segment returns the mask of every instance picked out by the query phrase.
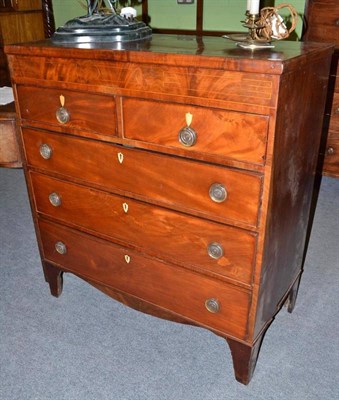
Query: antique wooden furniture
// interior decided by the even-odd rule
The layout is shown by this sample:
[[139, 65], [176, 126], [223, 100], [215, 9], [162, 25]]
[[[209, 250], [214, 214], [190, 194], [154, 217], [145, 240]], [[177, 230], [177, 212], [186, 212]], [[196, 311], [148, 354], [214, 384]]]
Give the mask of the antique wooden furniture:
[[321, 153], [324, 157], [323, 174], [333, 177], [339, 177], [339, 67], [338, 63], [339, 55], [339, 0], [309, 0], [306, 4], [305, 15], [306, 20], [305, 31], [303, 38], [305, 40], [332, 43], [336, 44], [336, 49], [332, 61], [327, 101], [325, 113], [324, 126], [324, 142], [321, 148]]
[[1, 32], [1, 29], [0, 32], [0, 87], [7, 85], [9, 85], [8, 84], [10, 80], [8, 72], [7, 63], [6, 57], [3, 50], [3, 40]]
[[[54, 24], [53, 10], [51, 0], [2, 0], [0, 3], [0, 86], [6, 86], [10, 85], [10, 80], [6, 57], [3, 51], [4, 45], [11, 43], [40, 40], [51, 36], [55, 29]], [[0, 105], [0, 167], [21, 167], [21, 156], [18, 147], [16, 135], [15, 110], [14, 103], [3, 106]]]
[[236, 377], [241, 382], [248, 383], [253, 372], [262, 338], [275, 315], [286, 301], [291, 312], [294, 306], [301, 271], [320, 136], [332, 47], [321, 44], [279, 43], [273, 51], [247, 53], [221, 38], [202, 38], [155, 35], [151, 42], [119, 45], [116, 50], [99, 46], [60, 47], [48, 41], [32, 45], [8, 46], [7, 51], [20, 121], [25, 170], [45, 276], [54, 297], [61, 294], [63, 272], [74, 273], [114, 298], [132, 307], [160, 317], [205, 327], [226, 339], [231, 349]]
[[[43, 39], [44, 37], [44, 32], [41, 5], [41, 0], [7, 0], [0, 3], [0, 86], [6, 86], [10, 85], [10, 78], [6, 59], [3, 50], [4, 45], [11, 43]], [[3, 106], [0, 106], [0, 167], [22, 167], [21, 158], [17, 143], [16, 132], [15, 112], [14, 103]]]
[[14, 102], [4, 105], [0, 105], [0, 167], [12, 167], [10, 168], [22, 167], [22, 162], [17, 140], [16, 135], [16, 118]]
[[[44, 21], [51, 12], [48, 10], [42, 10], [42, 0], [1, 0], [0, 3], [0, 85], [8, 84], [10, 80], [6, 60], [3, 52], [3, 48], [5, 44], [40, 40], [45, 38], [44, 29]], [[43, 0], [45, 4], [47, 0]]]

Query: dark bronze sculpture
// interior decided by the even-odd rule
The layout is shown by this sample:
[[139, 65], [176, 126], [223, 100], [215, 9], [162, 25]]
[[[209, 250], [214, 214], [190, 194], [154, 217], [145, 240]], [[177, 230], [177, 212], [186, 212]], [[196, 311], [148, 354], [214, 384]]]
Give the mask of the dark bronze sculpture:
[[69, 21], [63, 26], [57, 29], [52, 39], [57, 42], [70, 43], [116, 42], [126, 42], [138, 40], [151, 39], [151, 28], [144, 23], [137, 20], [132, 16], [121, 15], [117, 14], [115, 5], [118, 0], [87, 0], [87, 15], [75, 18]]

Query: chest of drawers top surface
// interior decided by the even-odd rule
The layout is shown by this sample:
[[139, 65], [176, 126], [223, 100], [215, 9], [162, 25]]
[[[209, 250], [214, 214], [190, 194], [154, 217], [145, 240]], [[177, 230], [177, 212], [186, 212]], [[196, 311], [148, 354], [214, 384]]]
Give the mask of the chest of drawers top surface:
[[43, 56], [60, 56], [66, 58], [87, 58], [98, 60], [107, 59], [113, 61], [140, 62], [158, 63], [168, 65], [177, 65], [197, 67], [221, 68], [236, 71], [245, 70], [249, 72], [269, 72], [275, 74], [282, 74], [282, 65], [290, 63], [294, 59], [305, 55], [309, 56], [313, 52], [325, 51], [328, 46], [320, 45], [316, 43], [286, 42], [280, 42], [276, 44], [276, 48], [271, 51], [254, 52], [246, 52], [236, 47], [234, 43], [218, 37], [203, 37], [154, 34], [151, 41], [141, 42], [117, 43], [105, 43], [61, 45], [50, 40], [16, 45], [6, 45], [6, 54], [21, 54]]
[[[328, 44], [278, 43], [274, 50], [248, 53], [223, 39], [154, 35], [152, 41], [119, 45], [98, 45], [58, 46], [49, 41], [6, 47], [15, 93], [25, 171], [45, 276], [54, 295], [60, 295], [62, 272], [72, 272], [125, 304], [157, 316], [205, 327], [226, 338], [231, 348], [237, 380], [248, 383], [264, 332], [285, 299], [289, 297], [292, 310], [300, 275], [318, 149], [308, 145], [320, 142], [321, 117], [315, 108], [325, 106], [325, 92], [332, 48]], [[301, 92], [305, 100], [300, 102]]]

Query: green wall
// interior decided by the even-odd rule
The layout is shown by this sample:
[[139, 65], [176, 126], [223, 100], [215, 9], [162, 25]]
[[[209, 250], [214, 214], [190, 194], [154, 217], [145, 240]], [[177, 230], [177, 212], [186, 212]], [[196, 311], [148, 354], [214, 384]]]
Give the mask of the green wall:
[[81, 7], [80, 1], [74, 0], [53, 0], [53, 6], [55, 22], [56, 27], [62, 26], [66, 21], [76, 16], [80, 16], [86, 14], [86, 8]]
[[[148, 0], [148, 11], [150, 19], [150, 26], [156, 28], [183, 29], [195, 29], [196, 21], [196, 0], [193, 5], [189, 4], [178, 5], [176, 0]], [[207, 2], [210, 0], [206, 0]]]
[[[148, 0], [150, 23], [151, 27], [156, 28], [183, 29], [195, 29], [196, 17], [196, 1], [191, 5], [178, 5], [176, 0]], [[204, 30], [232, 31], [244, 31], [240, 21], [244, 18], [246, 5], [246, 0], [204, 0]], [[68, 19], [86, 14], [86, 8], [80, 6], [86, 4], [86, 0], [53, 0], [53, 4], [56, 26], [62, 26]], [[290, 2], [297, 10], [300, 15], [304, 13], [305, 0], [291, 0]], [[302, 27], [302, 22], [299, 18], [296, 34], [300, 38]], [[141, 13], [141, 7], [138, 0], [132, 0], [133, 6], [135, 4], [139, 15]], [[276, 5], [286, 2], [282, 0], [275, 0]], [[266, 0], [266, 3], [271, 4], [275, 2]], [[124, 1], [128, 4], [128, 0]]]
[[[56, 27], [62, 26], [66, 21], [72, 18], [79, 16], [85, 15], [87, 11], [87, 4], [86, 0], [52, 0]], [[120, 2], [122, 6], [125, 4], [127, 5], [132, 3], [133, 7], [137, 8], [138, 14], [141, 14], [141, 5], [138, 0], [125, 0]], [[164, 1], [166, 4], [167, 0], [160, 0], [160, 2]]]
[[[244, 31], [241, 22], [244, 18], [244, 13], [245, 15], [247, 0], [205, 0], [204, 5], [204, 30], [217, 30], [221, 31], [225, 30], [236, 31]], [[273, 4], [277, 5], [283, 3], [289, 3], [294, 6], [299, 14], [304, 14], [305, 0], [293, 0], [289, 1], [278, 0], [265, 3], [269, 4]], [[296, 31], [299, 38], [300, 37], [302, 26], [302, 20], [299, 19]], [[262, 7], [264, 3], [262, 0]]]

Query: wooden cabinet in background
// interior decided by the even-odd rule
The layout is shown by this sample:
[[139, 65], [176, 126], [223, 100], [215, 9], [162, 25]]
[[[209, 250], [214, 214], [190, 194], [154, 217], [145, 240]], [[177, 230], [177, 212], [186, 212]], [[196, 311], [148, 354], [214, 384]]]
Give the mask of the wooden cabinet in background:
[[70, 271], [122, 303], [150, 314], [207, 328], [226, 339], [231, 349], [236, 378], [246, 385], [251, 378], [264, 334], [277, 313], [286, 301], [290, 312], [293, 308], [301, 274], [321, 132], [332, 49], [330, 45], [280, 42], [273, 51], [245, 52], [221, 38], [201, 38], [154, 34], [151, 41], [119, 44], [119, 51], [93, 44], [87, 48], [63, 46], [47, 41], [40, 45], [24, 44], [7, 48], [21, 130], [21, 144], [25, 158], [24, 165], [45, 276], [53, 295], [59, 296], [62, 289], [62, 274]]
[[16, 117], [14, 103], [10, 103], [6, 105], [0, 105], [0, 167], [7, 167], [16, 168], [22, 166], [21, 156], [18, 145], [16, 134]]
[[305, 12], [306, 25], [303, 40], [334, 43], [336, 47], [332, 60], [327, 102], [324, 121], [324, 142], [321, 147], [321, 156], [324, 157], [323, 174], [333, 177], [339, 177], [339, 67], [338, 63], [339, 55], [339, 0], [307, 0]]
[[41, 10], [42, 6], [42, 4], [41, 0], [11, 0], [11, 4], [14, 10], [19, 11], [37, 10]]
[[9, 84], [9, 75], [8, 71], [7, 62], [5, 54], [3, 50], [3, 41], [1, 33], [1, 29], [0, 31], [0, 87], [5, 86]]
[[[40, 40], [45, 38], [43, 13], [41, 0], [0, 0], [0, 86], [10, 86], [10, 79], [7, 62], [3, 49], [4, 45], [11, 43], [19, 43]], [[5, 167], [21, 167], [21, 159], [17, 143], [16, 132], [15, 113], [14, 104], [10, 104], [5, 106], [0, 106], [0, 166]]]
[[0, 0], [0, 12], [2, 11], [11, 10], [13, 9], [12, 4], [12, 0]]
[[19, 43], [40, 40], [45, 38], [44, 25], [44, 17], [41, 0], [0, 0], [0, 86], [7, 85], [10, 83], [9, 73], [7, 66], [7, 62], [4, 55], [3, 50], [4, 45], [15, 43]]
[[44, 31], [43, 16], [41, 6], [40, 9], [36, 9], [28, 11], [16, 11], [0, 12], [0, 28], [3, 44], [15, 43], [40, 40], [45, 38]]

